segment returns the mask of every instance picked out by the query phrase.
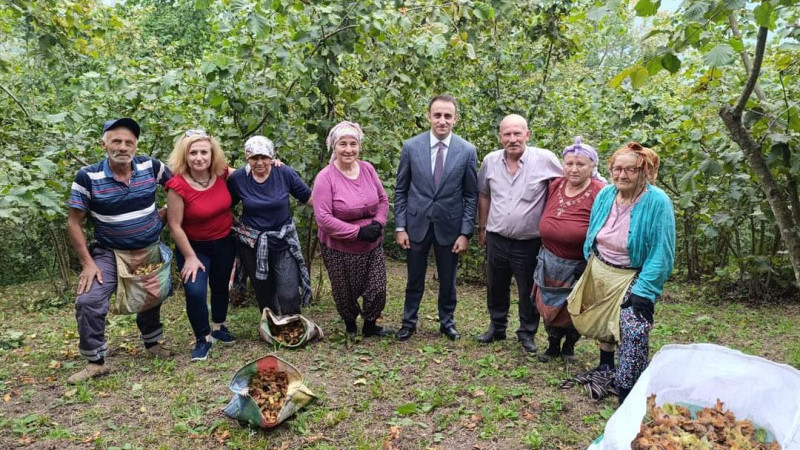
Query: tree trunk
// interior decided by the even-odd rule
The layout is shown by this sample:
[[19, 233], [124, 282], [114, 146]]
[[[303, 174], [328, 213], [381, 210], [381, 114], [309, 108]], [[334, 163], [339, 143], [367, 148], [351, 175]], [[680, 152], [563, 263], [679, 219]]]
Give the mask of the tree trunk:
[[783, 191], [771, 173], [765, 159], [760, 146], [755, 140], [752, 135], [744, 126], [741, 120], [741, 112], [737, 112], [735, 108], [728, 106], [723, 106], [719, 113], [732, 138], [744, 152], [775, 217], [782, 239], [788, 251], [789, 257], [795, 276], [796, 285], [800, 287], [800, 236], [797, 232], [793, 218]]

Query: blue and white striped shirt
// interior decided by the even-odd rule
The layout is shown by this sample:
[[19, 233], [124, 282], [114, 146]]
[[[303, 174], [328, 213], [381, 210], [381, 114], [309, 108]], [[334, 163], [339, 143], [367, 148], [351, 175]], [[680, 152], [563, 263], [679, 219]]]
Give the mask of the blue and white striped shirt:
[[107, 248], [125, 250], [144, 248], [158, 241], [163, 224], [158, 214], [155, 201], [157, 184], [164, 186], [172, 175], [168, 168], [159, 160], [145, 156], [135, 156], [132, 161], [133, 171], [128, 185], [114, 179], [107, 158], [96, 164], [82, 168], [77, 172], [72, 186], [68, 204], [70, 208], [87, 211], [94, 224], [94, 236], [98, 243]]

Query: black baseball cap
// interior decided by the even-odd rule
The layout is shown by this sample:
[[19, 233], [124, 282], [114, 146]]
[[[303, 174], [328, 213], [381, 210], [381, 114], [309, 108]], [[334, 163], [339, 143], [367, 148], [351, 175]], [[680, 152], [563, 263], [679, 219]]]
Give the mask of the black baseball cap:
[[117, 119], [112, 119], [105, 122], [103, 126], [103, 133], [115, 128], [122, 127], [129, 129], [136, 137], [138, 139], [140, 132], [140, 127], [138, 123], [134, 120], [130, 118], [119, 118]]

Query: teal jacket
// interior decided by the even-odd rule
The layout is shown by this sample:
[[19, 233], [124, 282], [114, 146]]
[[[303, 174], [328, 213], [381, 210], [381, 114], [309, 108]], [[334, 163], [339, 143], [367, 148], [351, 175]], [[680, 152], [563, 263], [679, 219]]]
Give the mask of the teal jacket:
[[[631, 221], [628, 242], [628, 251], [631, 262], [631, 267], [641, 269], [637, 280], [633, 286], [632, 293], [655, 301], [662, 293], [664, 284], [672, 272], [674, 262], [676, 233], [675, 228], [675, 220], [672, 202], [663, 190], [649, 184], [647, 190], [631, 211]], [[595, 247], [596, 236], [604, 225], [609, 215], [617, 193], [616, 186], [610, 185], [599, 192], [592, 207], [587, 235], [584, 245], [584, 253], [587, 260]]]

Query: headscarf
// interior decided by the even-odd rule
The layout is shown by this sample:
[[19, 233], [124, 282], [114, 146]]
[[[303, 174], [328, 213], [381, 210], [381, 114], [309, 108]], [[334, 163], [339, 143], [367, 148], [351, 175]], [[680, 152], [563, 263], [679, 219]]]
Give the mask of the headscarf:
[[247, 159], [257, 155], [263, 155], [274, 159], [275, 152], [273, 142], [269, 139], [263, 136], [257, 135], [258, 136], [253, 136], [246, 141], [244, 146], [246, 158]]
[[360, 144], [363, 139], [364, 134], [358, 123], [346, 121], [342, 121], [336, 125], [330, 130], [326, 140], [326, 145], [332, 153], [330, 161], [332, 163], [336, 158], [336, 154], [334, 150], [334, 147], [341, 138], [348, 136], [355, 138]]
[[573, 145], [565, 148], [562, 152], [562, 159], [571, 154], [574, 154], [578, 156], [584, 156], [590, 159], [595, 165], [593, 170], [592, 177], [605, 182], [606, 181], [599, 173], [597, 169], [598, 155], [595, 149], [591, 146], [587, 144], [583, 144], [581, 136], [576, 136]]

